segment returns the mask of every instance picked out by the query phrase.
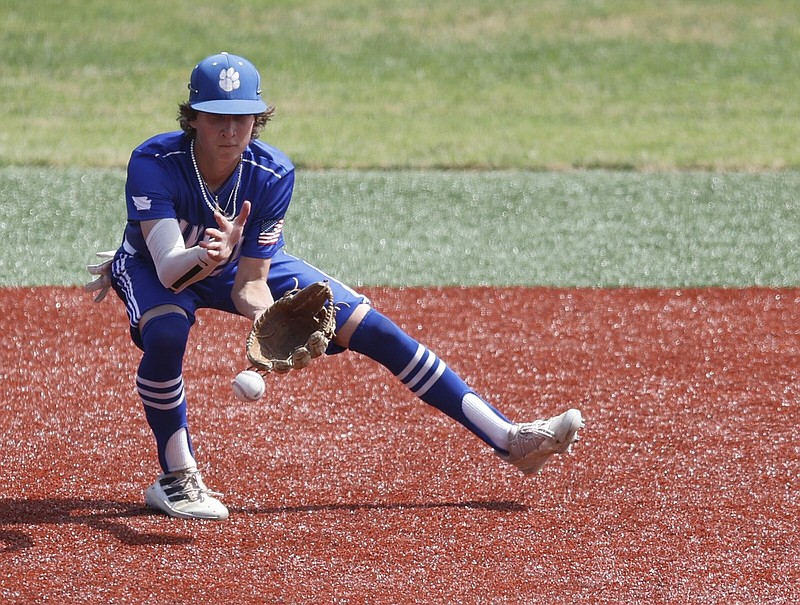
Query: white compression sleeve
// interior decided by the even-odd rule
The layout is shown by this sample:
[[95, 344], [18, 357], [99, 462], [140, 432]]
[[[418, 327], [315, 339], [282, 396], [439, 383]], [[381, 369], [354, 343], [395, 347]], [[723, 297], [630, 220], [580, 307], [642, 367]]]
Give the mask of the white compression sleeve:
[[146, 244], [151, 254], [159, 279], [164, 286], [171, 289], [175, 292], [179, 292], [189, 285], [203, 279], [216, 267], [216, 263], [211, 262], [206, 251], [198, 246], [186, 249], [177, 219], [163, 219], [156, 222], [146, 238]]

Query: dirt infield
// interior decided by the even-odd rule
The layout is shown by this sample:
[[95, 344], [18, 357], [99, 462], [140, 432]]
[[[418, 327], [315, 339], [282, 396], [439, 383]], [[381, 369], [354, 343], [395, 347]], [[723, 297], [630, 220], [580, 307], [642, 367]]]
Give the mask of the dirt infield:
[[230, 392], [229, 380], [241, 368], [245, 321], [205, 312], [193, 332], [185, 370], [194, 440], [208, 485], [224, 493], [232, 518], [220, 524], [168, 519], [143, 507], [143, 491], [157, 474], [154, 446], [132, 383], [139, 356], [127, 336], [122, 307], [116, 299], [96, 305], [78, 288], [0, 289], [2, 365], [0, 435], [0, 602], [5, 603], [521, 603], [800, 603], [800, 410], [800, 289], [574, 290], [528, 288], [368, 289], [377, 306], [438, 353], [472, 385], [513, 418], [530, 420], [579, 405], [588, 422], [575, 454], [554, 459], [539, 476], [527, 479], [503, 464], [467, 431], [417, 401], [377, 364], [348, 353], [324, 359], [316, 368], [269, 381], [267, 398], [256, 404], [237, 403]]

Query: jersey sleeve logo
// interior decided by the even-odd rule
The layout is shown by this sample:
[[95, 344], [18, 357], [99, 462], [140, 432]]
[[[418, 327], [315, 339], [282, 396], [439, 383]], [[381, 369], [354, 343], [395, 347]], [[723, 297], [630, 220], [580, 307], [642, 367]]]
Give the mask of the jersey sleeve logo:
[[132, 196], [132, 200], [137, 210], [143, 211], [144, 210], [151, 210], [152, 200], [145, 196]]
[[280, 219], [278, 220], [268, 220], [262, 221], [258, 241], [259, 246], [269, 246], [274, 245], [279, 241], [284, 224], [284, 219]]

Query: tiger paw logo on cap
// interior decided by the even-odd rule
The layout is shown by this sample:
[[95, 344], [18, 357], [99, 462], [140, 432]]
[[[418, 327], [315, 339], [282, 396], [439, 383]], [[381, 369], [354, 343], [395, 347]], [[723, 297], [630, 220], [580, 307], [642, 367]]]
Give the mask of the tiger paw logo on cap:
[[219, 85], [222, 90], [226, 92], [230, 92], [239, 88], [240, 86], [240, 73], [230, 66], [229, 68], [221, 70], [219, 78]]
[[190, 77], [189, 90], [189, 104], [193, 110], [222, 115], [257, 115], [266, 111], [268, 107], [261, 97], [260, 80], [259, 72], [251, 62], [243, 57], [223, 52], [219, 54], [208, 56], [195, 66]]

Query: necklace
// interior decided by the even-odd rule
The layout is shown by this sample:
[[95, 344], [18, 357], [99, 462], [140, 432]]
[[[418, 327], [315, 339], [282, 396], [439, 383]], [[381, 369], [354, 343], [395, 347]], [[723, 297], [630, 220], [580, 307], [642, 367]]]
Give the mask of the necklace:
[[[227, 219], [233, 219], [236, 215], [236, 200], [242, 179], [243, 163], [240, 156], [238, 167], [238, 173], [236, 181], [224, 209], [220, 208], [218, 196], [212, 193], [202, 176], [198, 167], [194, 150], [194, 138], [190, 143], [190, 156], [205, 204], [212, 212], [219, 211]], [[214, 204], [211, 203], [210, 197], [214, 197]], [[230, 207], [230, 214], [227, 213]]]

